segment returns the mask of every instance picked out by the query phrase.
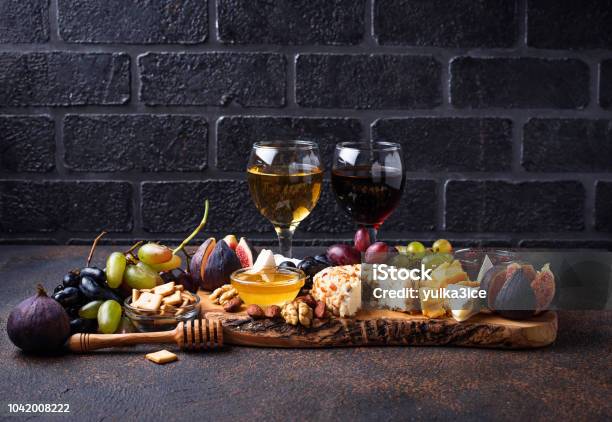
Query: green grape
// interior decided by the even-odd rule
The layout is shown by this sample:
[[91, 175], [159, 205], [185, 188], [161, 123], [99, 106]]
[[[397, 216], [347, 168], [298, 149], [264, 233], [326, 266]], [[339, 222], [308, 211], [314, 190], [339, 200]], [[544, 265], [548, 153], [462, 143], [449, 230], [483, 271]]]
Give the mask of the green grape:
[[152, 277], [155, 277], [156, 285], [161, 283], [162, 285], [163, 281], [161, 277], [158, 272], [149, 265], [146, 264], [142, 262], [138, 262], [136, 266], [146, 273]]
[[126, 269], [127, 260], [124, 254], [120, 252], [112, 252], [107, 259], [105, 273], [106, 273], [107, 285], [111, 288], [116, 288], [120, 286], [122, 282], [125, 269]]
[[113, 300], [107, 300], [100, 305], [97, 316], [99, 329], [102, 333], [106, 334], [110, 334], [115, 333], [120, 323], [122, 314], [122, 310], [121, 305], [117, 302]]
[[82, 306], [78, 311], [79, 317], [87, 319], [96, 319], [97, 317], [99, 308], [103, 302], [102, 300], [95, 300], [97, 301], [92, 301]]
[[412, 268], [414, 265], [416, 260], [412, 257], [406, 255], [398, 254], [391, 259], [390, 265], [399, 268]]
[[171, 259], [171, 260], [168, 261], [160, 264], [149, 264], [147, 265], [157, 272], [168, 271], [173, 270], [180, 267], [182, 263], [181, 257], [177, 255], [173, 255]]
[[407, 250], [407, 252], [414, 255], [421, 256], [425, 254], [426, 250], [424, 246], [421, 242], [415, 241], [408, 243]]
[[445, 262], [452, 262], [453, 258], [451, 254], [445, 253], [434, 253], [426, 255], [422, 258], [421, 262], [426, 269], [434, 269], [440, 265]]
[[138, 256], [139, 260], [147, 264], [160, 264], [171, 260], [173, 256], [172, 251], [168, 247], [154, 243], [148, 243], [142, 246], [141, 246], [138, 252]]
[[127, 265], [124, 275], [124, 279], [128, 286], [133, 289], [149, 289], [154, 288], [157, 284], [161, 284], [161, 278], [157, 272], [142, 262], [140, 262], [136, 265]]
[[438, 239], [433, 243], [432, 248], [433, 251], [436, 252], [444, 253], [448, 253], [452, 252], [452, 246], [450, 242], [448, 240], [444, 239]]

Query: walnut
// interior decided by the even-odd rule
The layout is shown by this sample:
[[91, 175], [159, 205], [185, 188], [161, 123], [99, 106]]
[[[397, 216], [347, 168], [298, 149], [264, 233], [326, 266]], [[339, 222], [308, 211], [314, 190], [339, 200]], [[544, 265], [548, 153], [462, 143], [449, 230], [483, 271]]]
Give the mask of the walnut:
[[233, 298], [238, 296], [238, 292], [234, 287], [229, 284], [226, 284], [215, 290], [210, 296], [212, 303], [217, 304], [224, 305]]
[[313, 312], [312, 308], [305, 303], [300, 301], [298, 304], [298, 317], [300, 324], [306, 327], [310, 327], [312, 323], [313, 317]]
[[283, 306], [281, 311], [281, 315], [286, 322], [291, 325], [298, 325], [299, 320], [298, 315], [298, 311], [294, 303], [290, 302]]

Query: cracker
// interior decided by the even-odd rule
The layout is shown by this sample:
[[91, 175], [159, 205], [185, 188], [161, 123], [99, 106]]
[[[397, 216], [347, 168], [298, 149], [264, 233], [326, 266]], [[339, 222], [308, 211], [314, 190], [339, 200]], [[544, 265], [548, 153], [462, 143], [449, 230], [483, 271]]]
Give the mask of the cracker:
[[145, 354], [145, 358], [155, 363], [160, 364], [164, 364], [178, 360], [177, 355], [165, 349], [154, 353]]
[[167, 296], [175, 292], [175, 284], [174, 282], [170, 282], [158, 286], [153, 289], [153, 293], [163, 296]]
[[167, 305], [179, 305], [182, 301], [181, 293], [180, 291], [176, 291], [170, 295], [163, 298], [163, 303]]
[[151, 311], [155, 311], [159, 310], [163, 297], [160, 295], [152, 293], [148, 293], [144, 292], [146, 293], [142, 293], [136, 302], [131, 305], [134, 307], [140, 309]]

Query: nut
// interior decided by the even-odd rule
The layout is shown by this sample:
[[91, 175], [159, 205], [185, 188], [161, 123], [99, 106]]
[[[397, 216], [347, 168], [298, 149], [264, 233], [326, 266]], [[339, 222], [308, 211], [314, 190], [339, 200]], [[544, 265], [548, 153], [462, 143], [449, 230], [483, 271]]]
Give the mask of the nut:
[[214, 291], [209, 297], [213, 304], [218, 304], [223, 305], [227, 302], [234, 297], [238, 296], [238, 292], [234, 287], [229, 284], [227, 284], [220, 287]]
[[254, 319], [261, 319], [265, 317], [264, 312], [261, 307], [255, 304], [252, 304], [247, 307], [246, 311], [249, 316]]
[[281, 317], [281, 309], [279, 306], [275, 305], [271, 305], [265, 309], [264, 313], [267, 318], [274, 319]]
[[297, 325], [299, 321], [297, 308], [296, 307], [293, 302], [289, 302], [284, 305], [281, 311], [281, 315], [286, 322], [291, 325]]
[[300, 301], [301, 302], [297, 302], [298, 306], [298, 318], [300, 324], [306, 327], [310, 327], [312, 323], [313, 317], [313, 312], [312, 308], [305, 303]]
[[234, 297], [228, 301], [223, 305], [223, 309], [227, 312], [235, 312], [239, 311], [242, 301], [237, 295], [236, 297]]
[[238, 293], [236, 289], [232, 287], [232, 288], [221, 294], [218, 300], [219, 300], [219, 304], [223, 305], [227, 302], [233, 298], [238, 296]]
[[315, 318], [320, 319], [324, 319], [326, 314], [326, 307], [324, 302], [322, 301], [317, 301], [317, 302], [316, 306], [314, 310], [314, 314]]
[[296, 297], [296, 301], [302, 302], [306, 304], [310, 307], [313, 308], [316, 306], [316, 302], [314, 298], [309, 294], [305, 295]]

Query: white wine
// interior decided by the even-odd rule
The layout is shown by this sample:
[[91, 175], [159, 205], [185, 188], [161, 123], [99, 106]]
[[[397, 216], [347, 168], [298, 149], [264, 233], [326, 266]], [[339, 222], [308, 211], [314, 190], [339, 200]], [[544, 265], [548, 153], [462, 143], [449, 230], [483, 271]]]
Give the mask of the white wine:
[[252, 198], [259, 212], [276, 226], [283, 227], [294, 227], [301, 221], [309, 215], [320, 197], [323, 177], [323, 172], [319, 167], [308, 165], [297, 165], [293, 164], [290, 170], [288, 166], [269, 167], [251, 166], [247, 171], [247, 178]]

